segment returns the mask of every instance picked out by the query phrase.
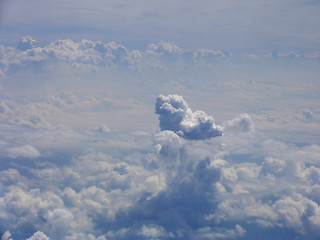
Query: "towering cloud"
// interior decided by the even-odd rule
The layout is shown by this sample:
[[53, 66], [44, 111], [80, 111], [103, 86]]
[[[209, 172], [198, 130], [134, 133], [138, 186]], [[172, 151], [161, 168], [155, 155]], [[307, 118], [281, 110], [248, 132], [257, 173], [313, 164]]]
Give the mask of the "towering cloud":
[[218, 136], [222, 136], [223, 132], [223, 128], [221, 126], [215, 125], [213, 117], [207, 115], [202, 111], [198, 111], [194, 112], [190, 109], [185, 101], [181, 96], [175, 95], [170, 95], [166, 96], [160, 95], [156, 101], [155, 110], [159, 117], [160, 123], [160, 127], [162, 131], [166, 130], [170, 130], [175, 132], [179, 135], [187, 139], [194, 140], [207, 139]]

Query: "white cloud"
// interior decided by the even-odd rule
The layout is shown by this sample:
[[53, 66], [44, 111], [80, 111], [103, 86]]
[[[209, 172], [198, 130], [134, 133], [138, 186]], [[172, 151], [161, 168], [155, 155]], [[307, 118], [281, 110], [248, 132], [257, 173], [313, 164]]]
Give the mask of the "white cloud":
[[37, 149], [32, 146], [28, 145], [24, 145], [24, 146], [9, 148], [7, 149], [8, 155], [11, 158], [15, 158], [13, 159], [20, 158], [37, 158], [41, 156], [41, 154]]
[[201, 239], [209, 239], [213, 240], [216, 239], [236, 239], [240, 238], [244, 236], [246, 232], [247, 231], [240, 226], [241, 225], [236, 225], [234, 229], [221, 229], [215, 230], [208, 227], [199, 229], [198, 232]]
[[256, 131], [255, 130], [255, 127], [252, 119], [248, 114], [244, 113], [245, 114], [241, 114], [235, 118], [229, 121], [224, 122], [223, 125], [224, 129], [226, 133], [230, 132], [233, 133], [252, 132]]
[[213, 117], [207, 116], [204, 112], [200, 111], [192, 112], [192, 111], [182, 97], [177, 95], [170, 95], [166, 96], [160, 95], [157, 99], [155, 107], [156, 112], [159, 116], [161, 130], [170, 130], [175, 132], [183, 137], [187, 139], [206, 139], [222, 135], [223, 131], [222, 127], [215, 125]]
[[49, 210], [45, 217], [51, 227], [51, 233], [52, 239], [62, 239], [70, 229], [70, 226], [73, 219], [74, 218], [72, 213], [66, 209], [62, 208], [55, 208], [57, 209]]
[[182, 53], [182, 49], [177, 46], [172, 42], [166, 42], [161, 40], [156, 44], [152, 43], [148, 45], [148, 48], [147, 53], [149, 54], [160, 55], [177, 54], [177, 55]]
[[209, 58], [224, 57], [229, 55], [231, 54], [227, 51], [220, 50], [216, 51], [208, 49], [198, 49], [192, 52], [193, 57], [198, 58]]
[[50, 240], [50, 238], [46, 236], [43, 232], [37, 231], [37, 232], [33, 234], [34, 235], [26, 240]]
[[[320, 222], [318, 221], [320, 214], [320, 208], [318, 203], [299, 194], [294, 194], [289, 197], [289, 196], [279, 200], [275, 202], [273, 206], [272, 206], [277, 214], [277, 217], [280, 225], [283, 223], [286, 227], [292, 228], [301, 233], [306, 234], [307, 232], [308, 225], [320, 227]], [[318, 231], [320, 230], [316, 230], [315, 235]]]
[[7, 231], [2, 235], [1, 240], [14, 240], [11, 238], [11, 234], [10, 231]]
[[[319, 147], [295, 147], [258, 137], [246, 137], [239, 142], [239, 134], [190, 142], [171, 131], [164, 131], [157, 134], [153, 142], [157, 151], [154, 156], [151, 140], [143, 143], [148, 145], [150, 149], [120, 151], [100, 148], [103, 152], [76, 153], [72, 161], [65, 160], [64, 165], [53, 159], [41, 166], [26, 166], [15, 171], [11, 170], [0, 180], [6, 185], [4, 196], [0, 200], [1, 208], [6, 210], [0, 214], [1, 220], [8, 223], [7, 228], [17, 233], [26, 222], [33, 223], [33, 227], [45, 233], [52, 239], [124, 239], [140, 237], [148, 239], [184, 238], [188, 236], [192, 239], [227, 239], [256, 236], [257, 231], [264, 231], [270, 236], [282, 230], [301, 239], [313, 239], [318, 232], [319, 220], [319, 187], [320, 171], [316, 161]], [[27, 174], [30, 180], [19, 188], [17, 182], [10, 179], [9, 172], [22, 181]], [[82, 150], [85, 152], [100, 145], [96, 143]], [[89, 134], [82, 140], [84, 144], [93, 136]], [[133, 138], [150, 138], [150, 135], [137, 135]], [[124, 142], [129, 140], [129, 134], [120, 133], [125, 136]], [[117, 138], [111, 132], [109, 138]], [[234, 147], [238, 142], [241, 146]], [[253, 136], [259, 133], [251, 132]], [[27, 173], [24, 168], [29, 169]]]
[[[316, 106], [318, 71], [312, 70], [315, 60], [298, 58], [287, 60], [284, 55], [281, 60], [260, 57], [255, 62], [244, 60], [240, 65], [236, 56], [222, 51], [203, 50], [185, 51], [170, 42], [157, 43], [146, 51], [131, 51], [123, 45], [90, 41], [61, 40], [39, 47], [32, 41], [31, 49], [23, 50], [0, 46], [1, 69], [6, 72], [1, 79], [0, 127], [1, 183], [0, 211], [1, 233], [9, 229], [17, 239], [28, 230], [29, 236], [39, 230], [52, 239], [167, 239], [238, 238], [255, 239], [262, 231], [267, 238], [284, 239], [313, 239], [319, 235], [320, 149], [317, 141], [309, 139], [318, 135], [319, 110]], [[158, 131], [156, 117], [152, 111], [154, 99], [160, 92], [170, 91], [186, 96], [196, 108], [203, 107], [206, 112], [193, 112], [182, 97], [169, 95], [158, 99], [163, 111], [160, 115], [160, 129], [166, 131]], [[221, 134], [223, 130], [207, 115], [212, 115], [222, 123], [225, 135], [213, 138], [214, 132]], [[262, 129], [276, 129], [272, 134], [261, 134]], [[19, 163], [7, 158], [27, 158]], [[298, 137], [299, 143], [294, 145], [292, 136]], [[292, 135], [283, 135], [287, 128]], [[270, 72], [274, 66], [277, 71]]]
[[27, 37], [22, 37], [20, 40], [19, 45], [18, 43], [17, 49], [22, 50], [20, 51], [25, 51], [34, 47], [36, 41], [29, 36], [25, 36]]
[[21, 38], [17, 48], [19, 51], [13, 48], [8, 47], [8, 48], [1, 46], [0, 53], [1, 58], [2, 72], [8, 71], [10, 68], [26, 70], [30, 66], [35, 66], [37, 63], [38, 69], [58, 66], [61, 67], [61, 64], [68, 64], [79, 69], [83, 68], [88, 69], [92, 69], [93, 66], [110, 66], [114, 64], [122, 66], [130, 66], [137, 63], [142, 56], [138, 50], [130, 51], [125, 47], [114, 42], [106, 43], [106, 44], [99, 41], [94, 42], [86, 39], [79, 42], [75, 42], [70, 39], [58, 40], [43, 47], [35, 46], [35, 40], [28, 36]]
[[[155, 225], [153, 226], [149, 226], [143, 225], [139, 234], [140, 235], [147, 239], [157, 239], [165, 237], [170, 236], [163, 227]], [[173, 237], [172, 235], [171, 237]]]
[[264, 56], [268, 58], [270, 57], [275, 58], [286, 58], [291, 59], [298, 58], [302, 57], [300, 55], [293, 51], [291, 51], [284, 53], [280, 53], [276, 51], [273, 51], [275, 52], [268, 54]]
[[70, 236], [67, 236], [66, 235], [65, 240], [106, 240], [106, 237], [102, 235], [103, 236], [95, 237], [95, 236], [91, 234], [78, 233], [74, 233]]

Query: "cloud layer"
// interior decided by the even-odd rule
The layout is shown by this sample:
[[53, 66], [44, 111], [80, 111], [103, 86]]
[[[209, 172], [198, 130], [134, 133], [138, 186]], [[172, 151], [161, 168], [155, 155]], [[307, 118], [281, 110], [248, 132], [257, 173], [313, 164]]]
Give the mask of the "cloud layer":
[[[114, 42], [104, 43], [100, 41], [92, 41], [84, 39], [79, 42], [76, 42], [70, 39], [61, 39], [44, 46], [38, 46], [36, 40], [28, 36], [21, 38], [16, 48], [0, 45], [0, 69], [2, 74], [11, 69], [17, 70], [30, 65], [36, 65], [40, 68], [47, 67], [59, 63], [67, 63], [79, 68], [85, 67], [90, 69], [94, 66], [100, 66], [109, 67], [115, 65], [135, 69], [139, 66], [141, 67], [150, 62], [168, 60], [169, 57], [175, 61], [185, 61], [185, 63], [192, 61], [196, 62], [202, 60], [209, 62], [221, 58], [230, 58], [233, 56], [229, 51], [225, 50], [198, 49], [192, 50], [184, 50], [172, 42], [168, 42], [160, 40], [158, 43], [151, 43], [145, 47], [147, 49], [131, 50], [120, 44]], [[245, 54], [240, 55], [245, 59], [257, 60], [273, 58], [274, 59], [319, 59], [319, 52], [310, 52], [303, 54], [299, 54], [293, 51], [287, 52], [275, 52], [262, 55]]]
[[[226, 51], [202, 49], [187, 51], [172, 42], [161, 41], [148, 45], [146, 49], [132, 50], [122, 44], [85, 40], [59, 40], [42, 46], [30, 37], [24, 37], [16, 47], [0, 46], [0, 133], [0, 235], [4, 239], [26, 240], [125, 239], [258, 239], [316, 239], [319, 234], [320, 165], [319, 128], [320, 124], [318, 66], [317, 53], [312, 58], [301, 53], [238, 56]], [[193, 112], [184, 99], [195, 109], [206, 109], [206, 113], [199, 111]], [[167, 95], [173, 92], [178, 95]], [[218, 125], [210, 115], [214, 116]]]
[[[33, 129], [21, 126], [0, 125], [3, 133], [1, 137], [1, 190], [3, 194], [0, 198], [2, 239], [57, 240], [90, 239], [94, 240], [117, 239], [256, 239], [258, 235], [260, 239], [289, 239], [318, 239], [320, 223], [320, 147], [316, 145], [301, 147], [269, 139], [257, 132], [252, 119], [248, 114], [242, 114], [224, 123], [226, 134], [219, 137], [212, 137], [212, 119], [208, 116], [210, 128], [201, 127], [202, 122], [197, 120], [198, 114], [192, 112], [181, 96], [171, 95], [166, 97], [162, 95], [157, 98], [156, 110], [160, 111], [162, 131], [157, 133], [126, 132], [76, 131], [72, 130], [66, 131], [39, 128]], [[182, 123], [187, 114], [196, 120], [195, 128], [201, 128], [200, 135], [194, 135], [194, 130], [185, 128]], [[30, 145], [17, 146], [22, 140], [27, 141]], [[12, 136], [13, 142], [6, 136]], [[185, 131], [183, 135], [178, 131]]]

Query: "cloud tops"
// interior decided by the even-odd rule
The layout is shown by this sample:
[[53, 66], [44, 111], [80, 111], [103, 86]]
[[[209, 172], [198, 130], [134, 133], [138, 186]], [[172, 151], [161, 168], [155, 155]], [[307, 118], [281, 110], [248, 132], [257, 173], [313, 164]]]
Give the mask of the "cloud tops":
[[160, 128], [162, 131], [166, 130], [170, 130], [187, 139], [193, 140], [208, 139], [213, 137], [222, 136], [223, 132], [223, 128], [221, 126], [215, 125], [213, 117], [209, 116], [205, 113], [201, 111], [192, 112], [191, 108], [189, 108], [185, 100], [181, 96], [175, 95], [170, 95], [166, 96], [160, 95], [156, 101], [155, 109], [155, 113], [159, 115], [160, 124]]

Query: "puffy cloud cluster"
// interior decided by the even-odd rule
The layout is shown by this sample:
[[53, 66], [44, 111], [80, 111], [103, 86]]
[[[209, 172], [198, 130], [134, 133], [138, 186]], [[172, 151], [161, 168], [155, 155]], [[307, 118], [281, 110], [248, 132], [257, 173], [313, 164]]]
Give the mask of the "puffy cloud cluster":
[[244, 113], [245, 114], [241, 114], [235, 118], [231, 120], [224, 122], [223, 125], [224, 129], [226, 133], [237, 133], [250, 132], [254, 132], [255, 130], [255, 126], [252, 119], [248, 114]]
[[12, 234], [8, 231], [7, 231], [2, 235], [1, 240], [12, 240], [11, 235]]
[[153, 43], [149, 44], [147, 52], [148, 54], [159, 55], [178, 55], [183, 53], [182, 49], [180, 48], [172, 42], [166, 42], [161, 40], [156, 44]]
[[48, 237], [43, 233], [39, 231], [37, 231], [33, 236], [27, 239], [28, 240], [50, 240], [50, 238]]
[[[131, 50], [124, 46], [114, 42], [104, 43], [100, 41], [92, 41], [84, 39], [79, 42], [76, 42], [70, 39], [64, 39], [53, 42], [41, 47], [36, 44], [36, 41], [29, 36], [21, 38], [16, 48], [12, 47], [0, 46], [0, 74], [2, 75], [11, 69], [14, 72], [22, 68], [23, 70], [32, 69], [48, 68], [67, 64], [78, 69], [86, 69], [112, 67], [116, 67], [132, 69], [151, 68], [158, 64], [163, 68], [167, 68], [168, 60], [170, 64], [188, 66], [188, 68], [197, 66], [202, 64], [202, 59], [210, 65], [214, 59], [229, 57], [233, 57], [229, 51], [225, 50], [198, 49], [192, 50], [184, 50], [172, 42], [160, 41], [157, 43], [150, 43], [145, 49]], [[310, 59], [319, 59], [319, 52], [304, 54], [298, 54], [293, 51], [286, 53], [280, 53], [276, 52], [261, 56], [250, 54], [243, 54], [243, 56], [253, 59], [280, 58], [299, 59], [303, 58]]]
[[[9, 71], [0, 81], [0, 145], [0, 231], [3, 239], [62, 239], [66, 240], [85, 239], [93, 240], [120, 239], [258, 239], [316, 239], [319, 234], [320, 164], [320, 146], [310, 144], [310, 138], [318, 136], [319, 112], [314, 100], [318, 97], [315, 80], [304, 82], [302, 87], [300, 79], [290, 79], [289, 92], [282, 91], [281, 87], [287, 88], [286, 82], [269, 83], [261, 77], [261, 70], [270, 71], [270, 64], [265, 69], [259, 64], [239, 66], [239, 71], [230, 71], [235, 65], [225, 67], [226, 62], [212, 61], [216, 57], [231, 57], [223, 51], [200, 50], [185, 52], [172, 43], [160, 42], [152, 45], [145, 51], [130, 51], [120, 44], [102, 42], [61, 40], [39, 48], [30, 37], [22, 38], [17, 49], [0, 46], [0, 67], [4, 71], [9, 68], [13, 71], [24, 65], [36, 73], [39, 66], [56, 65], [61, 73], [50, 82], [48, 71], [41, 75], [25, 74], [21, 77]], [[182, 97], [173, 95], [158, 97], [155, 108], [160, 120], [161, 133], [148, 132], [158, 123], [152, 112], [154, 95], [169, 88], [175, 91], [198, 94], [197, 98], [216, 110], [215, 116], [235, 116], [242, 110], [251, 114], [241, 114], [230, 120], [221, 123], [222, 127], [215, 125], [213, 118], [200, 111], [193, 112]], [[292, 138], [285, 135], [280, 142], [261, 135], [261, 127], [269, 129], [275, 126], [275, 133], [282, 136], [286, 129], [298, 137], [298, 146], [292, 145]], [[97, 66], [107, 70], [84, 74], [79, 74], [80, 67], [66, 75], [60, 63], [64, 66]], [[295, 110], [272, 110], [282, 94]], [[111, 71], [125, 69], [133, 63], [139, 63], [142, 73], [121, 71], [118, 75]], [[214, 95], [222, 101], [206, 102], [207, 97]], [[293, 64], [283, 70], [286, 77]], [[301, 102], [301, 96], [307, 92], [308, 99]], [[240, 76], [250, 68], [249, 76]], [[307, 75], [311, 78], [318, 72], [313, 71]], [[259, 112], [262, 101], [264, 109], [272, 109]], [[149, 72], [144, 70], [151, 66], [155, 68]], [[36, 95], [43, 91], [42, 98]], [[253, 66], [259, 73], [252, 72]], [[271, 102], [266, 103], [264, 96]], [[23, 90], [15, 91], [19, 86]]]
[[35, 47], [35, 43], [36, 41], [29, 36], [25, 36], [27, 37], [22, 37], [20, 40], [19, 45], [18, 43], [17, 49], [21, 51], [25, 51], [30, 49], [34, 47]]
[[[262, 239], [274, 238], [279, 239], [315, 239], [319, 236], [320, 218], [320, 147], [316, 145], [299, 147], [265, 138], [256, 131], [249, 114], [242, 114], [232, 120], [225, 122], [226, 136], [195, 141], [180, 136], [171, 130], [165, 130], [156, 134], [120, 133], [110, 133], [101, 135], [96, 131], [86, 131], [71, 135], [68, 131], [37, 129], [31, 130], [20, 125], [13, 128], [2, 126], [0, 184], [2, 194], [0, 198], [2, 239], [29, 240], [63, 239], [67, 240], [80, 239], [100, 240], [113, 239], [254, 239], [258, 236]], [[14, 159], [4, 153], [23, 141], [29, 142], [29, 149], [37, 149], [42, 154], [37, 158], [17, 153]], [[182, 97], [172, 96], [171, 106], [174, 111], [189, 109]], [[169, 97], [164, 97], [169, 106]]]
[[192, 52], [193, 56], [197, 58], [205, 58], [220, 57], [224, 57], [229, 55], [231, 54], [227, 51], [223, 50], [216, 51], [207, 49], [199, 49]]
[[222, 136], [223, 132], [223, 128], [215, 124], [213, 117], [207, 115], [202, 111], [198, 111], [194, 112], [190, 109], [185, 101], [181, 96], [175, 95], [170, 95], [166, 96], [160, 95], [156, 101], [155, 108], [155, 112], [159, 115], [160, 125], [161, 130], [170, 130], [175, 132], [179, 135], [187, 139], [193, 139], [197, 140], [204, 139], [208, 139], [213, 137]]
[[83, 40], [79, 42], [75, 42], [69, 39], [63, 40], [58, 40], [43, 47], [37, 46], [36, 47], [35, 40], [28, 36], [21, 39], [16, 49], [14, 48], [1, 46], [0, 51], [0, 66], [2, 66], [2, 71], [5, 72], [11, 68], [15, 69], [25, 65], [28, 66], [37, 64], [38, 67], [48, 64], [49, 65], [54, 65], [60, 63], [67, 63], [76, 66], [81, 66], [85, 65], [92, 66], [104, 66], [112, 64], [123, 66], [129, 66], [137, 62], [141, 57], [141, 53], [136, 50], [130, 52], [127, 48], [119, 44], [113, 42], [107, 43], [103, 43], [99, 41], [94, 42], [87, 40]]

